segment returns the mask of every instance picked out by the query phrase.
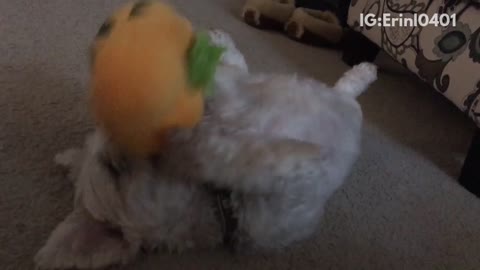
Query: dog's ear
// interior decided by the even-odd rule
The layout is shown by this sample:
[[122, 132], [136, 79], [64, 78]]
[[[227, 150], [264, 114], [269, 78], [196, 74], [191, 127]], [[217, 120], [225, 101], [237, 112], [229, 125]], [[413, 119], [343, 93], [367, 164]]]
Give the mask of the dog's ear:
[[113, 229], [105, 224], [94, 220], [83, 208], [77, 208], [60, 223], [51, 234], [45, 245], [40, 250], [36, 255], [34, 259], [37, 266], [41, 269], [74, 268], [83, 269], [98, 268], [116, 264], [122, 264], [126, 263], [135, 256], [139, 248], [138, 245], [127, 242], [122, 235], [121, 231]]

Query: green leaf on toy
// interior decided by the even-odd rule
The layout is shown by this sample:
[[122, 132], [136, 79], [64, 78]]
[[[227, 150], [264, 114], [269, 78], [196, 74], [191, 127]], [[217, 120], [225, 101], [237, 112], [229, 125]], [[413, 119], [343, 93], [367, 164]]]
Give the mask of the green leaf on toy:
[[188, 78], [191, 86], [197, 89], [201, 89], [204, 91], [204, 95], [208, 96], [213, 93], [212, 83], [214, 78], [215, 72], [225, 48], [220, 47], [213, 45], [207, 33], [202, 32], [198, 34], [194, 43], [189, 52], [188, 59]]

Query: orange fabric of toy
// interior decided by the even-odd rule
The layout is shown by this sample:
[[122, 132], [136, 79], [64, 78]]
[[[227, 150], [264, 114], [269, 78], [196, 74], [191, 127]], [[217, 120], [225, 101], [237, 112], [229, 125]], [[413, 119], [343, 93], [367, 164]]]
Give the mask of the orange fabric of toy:
[[156, 2], [141, 2], [126, 5], [109, 18], [100, 29], [92, 50], [92, 107], [95, 119], [115, 144], [130, 155], [145, 157], [160, 152], [167, 142], [169, 132], [178, 128], [192, 128], [201, 120], [204, 108], [202, 91], [196, 91], [189, 86], [187, 78], [187, 54], [194, 38], [194, 33], [190, 22], [176, 13], [172, 7]]

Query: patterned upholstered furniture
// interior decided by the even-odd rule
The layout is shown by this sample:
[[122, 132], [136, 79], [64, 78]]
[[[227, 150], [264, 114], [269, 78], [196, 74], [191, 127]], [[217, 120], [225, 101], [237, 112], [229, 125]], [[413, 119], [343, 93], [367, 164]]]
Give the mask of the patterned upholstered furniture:
[[[350, 33], [347, 38], [343, 59], [349, 64], [354, 64], [366, 60], [372, 61], [380, 48], [409, 70], [426, 82], [452, 102], [475, 122], [480, 128], [480, 1], [476, 0], [351, 0], [349, 11], [348, 22]], [[387, 12], [392, 17], [413, 17], [413, 14], [427, 14], [430, 19], [445, 13], [451, 18], [451, 14], [456, 14], [456, 25], [451, 24], [447, 27], [431, 25], [423, 26], [402, 26], [388, 27], [376, 25], [371, 27], [360, 23], [361, 13], [366, 14], [373, 13], [378, 18]], [[480, 196], [480, 131], [474, 139], [459, 181], [468, 189]]]

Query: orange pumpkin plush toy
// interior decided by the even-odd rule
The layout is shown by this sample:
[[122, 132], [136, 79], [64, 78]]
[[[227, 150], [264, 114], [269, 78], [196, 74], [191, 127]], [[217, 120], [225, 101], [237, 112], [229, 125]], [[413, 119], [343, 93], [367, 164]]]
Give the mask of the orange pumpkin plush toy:
[[155, 1], [143, 1], [135, 3], [130, 3], [120, 9], [101, 26], [92, 49], [92, 86], [91, 97], [93, 112], [97, 123], [117, 146], [127, 154], [145, 158], [162, 150], [168, 140], [168, 135], [173, 129], [192, 128], [202, 119], [205, 91], [213, 77], [214, 71], [222, 53], [222, 49], [211, 45], [207, 35], [196, 35], [189, 21], [176, 13], [172, 7]]

